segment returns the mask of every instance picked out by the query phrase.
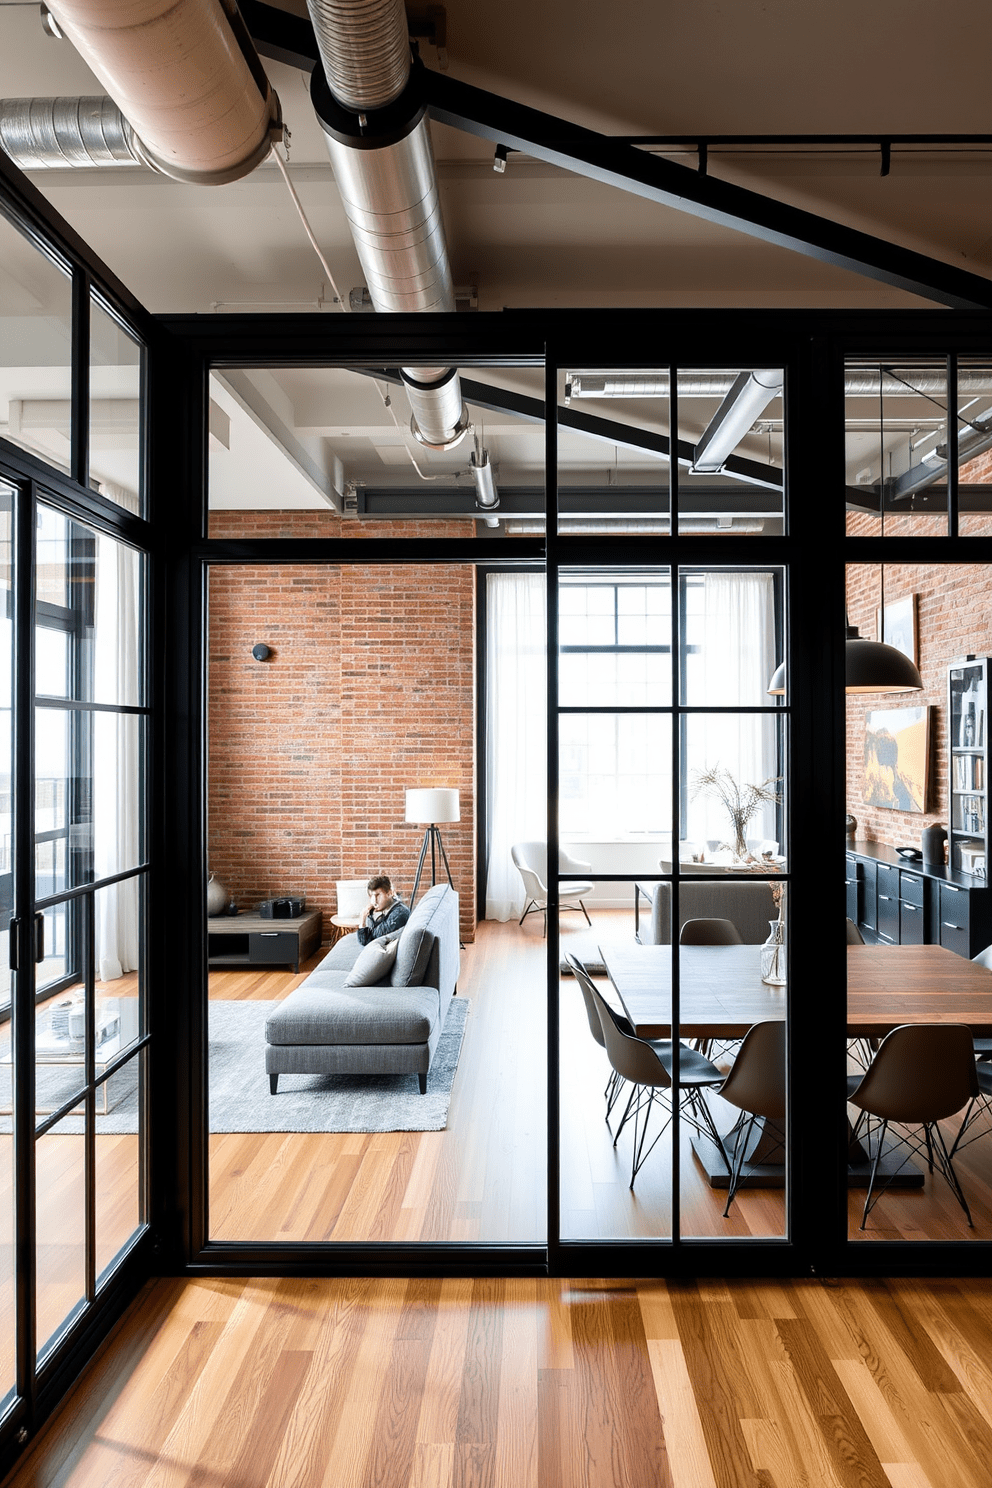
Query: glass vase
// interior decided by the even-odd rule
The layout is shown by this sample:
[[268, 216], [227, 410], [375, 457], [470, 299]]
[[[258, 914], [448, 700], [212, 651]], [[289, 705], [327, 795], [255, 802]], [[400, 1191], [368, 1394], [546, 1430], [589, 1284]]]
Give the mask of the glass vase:
[[769, 920], [770, 934], [760, 949], [760, 972], [762, 981], [771, 985], [785, 985], [787, 980], [786, 971], [786, 950], [785, 923], [782, 919]]

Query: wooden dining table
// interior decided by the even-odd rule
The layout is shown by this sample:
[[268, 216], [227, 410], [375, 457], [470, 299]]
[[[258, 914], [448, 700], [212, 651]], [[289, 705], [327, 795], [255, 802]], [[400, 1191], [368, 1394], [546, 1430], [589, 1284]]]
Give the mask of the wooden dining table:
[[[847, 1032], [850, 1037], [880, 1037], [904, 1023], [965, 1023], [976, 1036], [992, 1037], [992, 971], [937, 945], [856, 945], [847, 949]], [[786, 1017], [786, 989], [761, 982], [758, 945], [679, 946], [681, 1038], [741, 1038], [755, 1022]], [[624, 1010], [639, 1038], [671, 1037], [671, 946], [667, 945], [603, 945], [599, 952]]]
[[[910, 1023], [964, 1023], [979, 1037], [992, 1037], [992, 971], [938, 945], [855, 945], [847, 948], [847, 1037], [880, 1038], [899, 1025]], [[760, 976], [760, 945], [679, 946], [679, 1036], [683, 1039], [742, 1038], [754, 1023], [786, 1017], [787, 988], [763, 983]], [[672, 1037], [672, 946], [625, 944], [600, 946], [603, 964], [636, 1035], [649, 1039]], [[785, 1134], [778, 1123], [760, 1122], [744, 1172], [744, 1186], [780, 1186], [785, 1180], [781, 1154]], [[728, 1148], [694, 1136], [691, 1143], [713, 1187], [727, 1186]], [[883, 1173], [902, 1186], [921, 1186], [924, 1174], [910, 1163], [897, 1171], [883, 1159]], [[848, 1180], [859, 1187], [867, 1181], [867, 1154], [859, 1147], [853, 1147]]]

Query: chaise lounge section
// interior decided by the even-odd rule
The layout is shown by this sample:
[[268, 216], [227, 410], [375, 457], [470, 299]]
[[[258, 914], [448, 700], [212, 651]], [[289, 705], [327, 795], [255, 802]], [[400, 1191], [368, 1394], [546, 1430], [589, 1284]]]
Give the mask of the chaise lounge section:
[[386, 979], [371, 986], [347, 987], [344, 982], [362, 950], [354, 933], [336, 943], [318, 967], [284, 1000], [266, 1022], [265, 1066], [273, 1095], [277, 1093], [279, 1074], [379, 1074], [410, 1073], [418, 1075], [420, 1092], [426, 1095], [427, 1077], [452, 996], [456, 994], [459, 969], [458, 895], [446, 884], [430, 888], [413, 910], [399, 937], [395, 961]]

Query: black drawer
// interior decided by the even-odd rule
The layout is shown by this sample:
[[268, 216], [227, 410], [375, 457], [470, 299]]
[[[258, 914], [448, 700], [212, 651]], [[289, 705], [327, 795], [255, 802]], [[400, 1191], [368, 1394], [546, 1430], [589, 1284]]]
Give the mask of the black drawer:
[[900, 901], [897, 894], [888, 893], [880, 880], [876, 900], [877, 919], [876, 924], [877, 933], [880, 939], [893, 943], [898, 943], [900, 936], [900, 918], [899, 913]]
[[299, 937], [296, 931], [260, 931], [251, 933], [249, 943], [249, 962], [256, 964], [296, 964], [298, 959]]
[[900, 876], [900, 896], [902, 900], [922, 907], [924, 903], [924, 879], [919, 875], [901, 871]]
[[923, 945], [925, 941], [925, 917], [922, 905], [915, 904], [902, 898], [900, 902], [900, 944]]
[[965, 957], [970, 956], [969, 898], [968, 893], [942, 882], [939, 886], [939, 940], [941, 945]]

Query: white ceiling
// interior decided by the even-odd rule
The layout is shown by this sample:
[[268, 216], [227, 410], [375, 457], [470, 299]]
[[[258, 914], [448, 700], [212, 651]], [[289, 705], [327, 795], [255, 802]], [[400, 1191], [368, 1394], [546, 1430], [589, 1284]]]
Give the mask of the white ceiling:
[[[446, 57], [427, 45], [424, 63], [511, 99], [609, 133], [978, 133], [989, 130], [988, 45], [990, 22], [986, 0], [837, 0], [828, 7], [787, 0], [699, 0], [691, 6], [636, 0], [612, 8], [582, 0], [536, 6], [532, 0], [448, 0]], [[432, 130], [455, 285], [476, 285], [480, 310], [527, 306], [781, 306], [908, 307], [925, 303], [908, 294], [513, 154], [503, 176], [492, 172], [492, 146], [446, 127]], [[152, 312], [300, 309], [335, 315], [326, 279], [272, 163], [242, 181], [216, 189], [182, 185], [140, 169], [34, 173], [35, 184]], [[896, 149], [887, 178], [874, 151], [710, 152], [710, 172], [973, 271], [992, 277], [991, 150], [906, 152]], [[366, 379], [348, 389], [312, 372], [278, 374], [285, 419], [326, 471], [342, 459], [345, 478], [410, 484], [413, 447]], [[342, 291], [363, 283], [302, 72], [266, 60], [292, 135], [290, 169], [313, 227]], [[102, 92], [70, 45], [43, 33], [37, 4], [0, 0], [0, 95], [16, 97]], [[541, 441], [532, 427], [486, 414], [486, 443], [520, 481], [540, 479]], [[629, 479], [652, 480], [651, 461], [567, 436], [562, 455], [577, 479], [605, 479], [611, 466]], [[417, 456], [448, 481], [467, 479], [468, 440], [455, 457]], [[623, 413], [615, 402], [598, 412], [664, 424], [648, 404]], [[324, 504], [311, 485], [294, 477], [292, 504]], [[504, 378], [541, 396], [540, 382], [521, 372]], [[768, 458], [767, 428], [742, 452]], [[243, 482], [232, 480], [219, 502], [236, 505]]]

